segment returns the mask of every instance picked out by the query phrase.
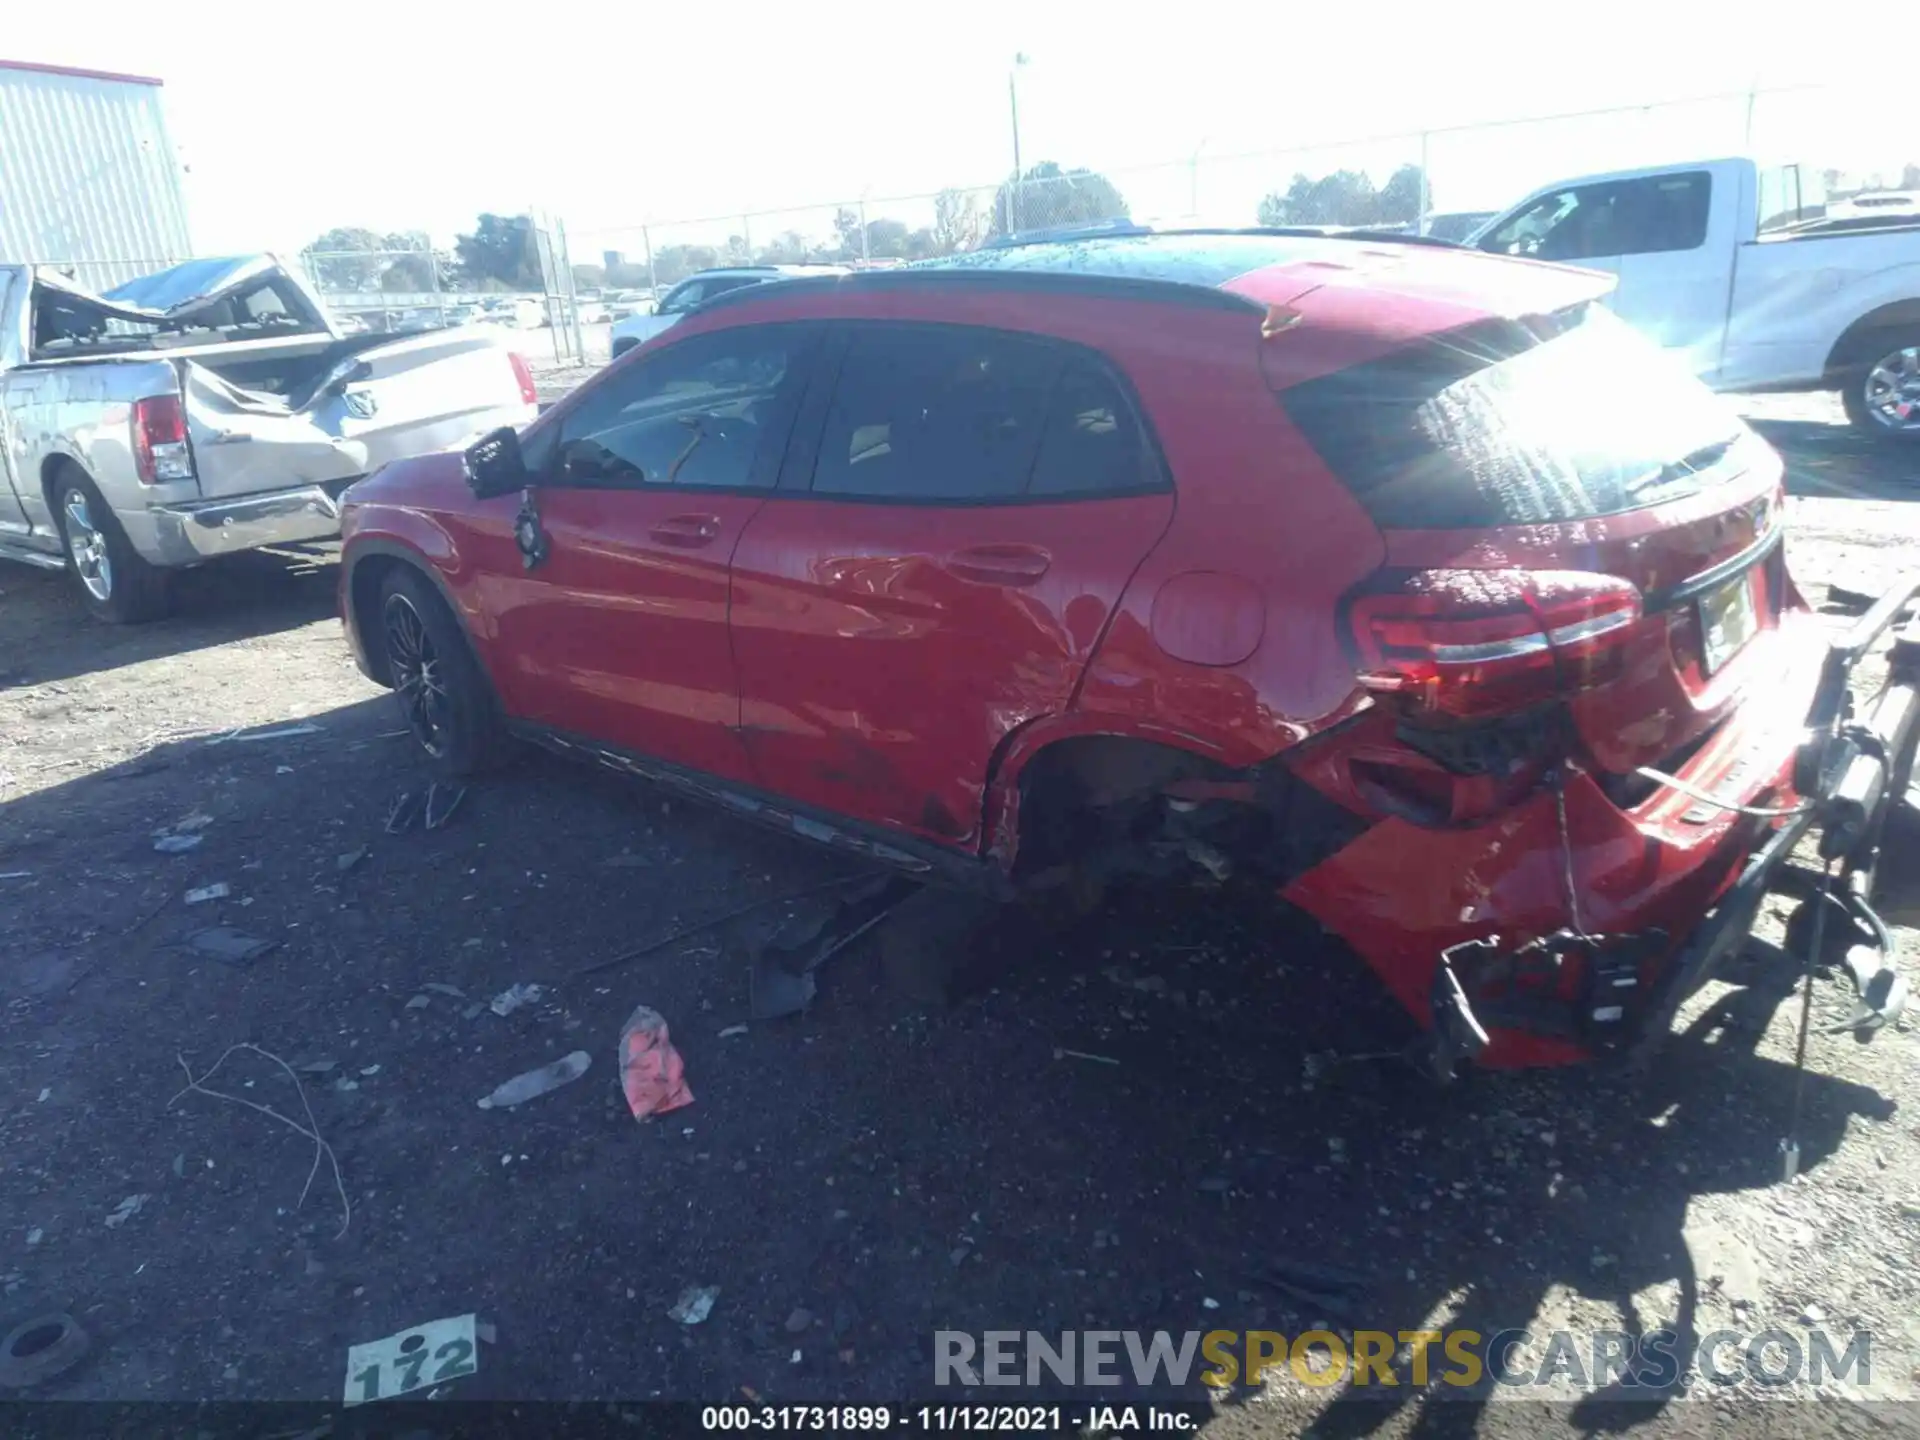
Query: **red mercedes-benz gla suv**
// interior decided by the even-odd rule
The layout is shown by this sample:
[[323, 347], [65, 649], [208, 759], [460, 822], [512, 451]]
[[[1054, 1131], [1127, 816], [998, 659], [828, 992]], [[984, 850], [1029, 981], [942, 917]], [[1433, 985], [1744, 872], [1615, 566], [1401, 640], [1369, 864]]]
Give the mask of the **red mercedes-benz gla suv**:
[[[1604, 308], [1610, 276], [1424, 244], [1276, 232], [1119, 233], [992, 249], [901, 270], [756, 286], [721, 297], [603, 371], [519, 434], [388, 466], [345, 497], [342, 599], [348, 637], [366, 674], [395, 689], [426, 755], [454, 775], [482, 768], [516, 735], [668, 783], [943, 886], [989, 896], [1095, 895], [1112, 876], [1179, 873], [1264, 884], [1341, 936], [1430, 1033], [1434, 1065], [1544, 1063], [1633, 1048], [1736, 943], [1808, 826], [1823, 818], [1836, 865], [1868, 874], [1887, 799], [1903, 790], [1914, 742], [1913, 644], [1896, 645], [1895, 684], [1874, 706], [1847, 693], [1852, 662], [1900, 608], [1893, 596], [1845, 646], [1803, 605], [1784, 564], [1782, 462], [1732, 411]], [[1876, 960], [1857, 976], [1881, 1022], [1905, 988]]]

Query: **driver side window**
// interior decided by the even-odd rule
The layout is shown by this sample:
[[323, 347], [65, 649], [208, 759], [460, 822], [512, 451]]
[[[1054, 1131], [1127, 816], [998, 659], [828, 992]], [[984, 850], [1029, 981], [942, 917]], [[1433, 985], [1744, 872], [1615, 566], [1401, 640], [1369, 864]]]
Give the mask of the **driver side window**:
[[658, 314], [680, 314], [690, 309], [704, 297], [704, 282], [696, 281], [689, 281], [674, 289], [659, 306]]
[[753, 489], [771, 488], [812, 336], [804, 326], [757, 326], [710, 332], [667, 346], [643, 364], [608, 374], [562, 422], [547, 483], [566, 487], [637, 488], [648, 486]]

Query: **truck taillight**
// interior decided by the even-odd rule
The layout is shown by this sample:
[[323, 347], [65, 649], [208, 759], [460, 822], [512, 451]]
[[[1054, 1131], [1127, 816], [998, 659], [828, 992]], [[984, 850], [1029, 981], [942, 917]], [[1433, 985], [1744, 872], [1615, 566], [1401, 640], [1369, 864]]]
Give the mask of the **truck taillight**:
[[1640, 592], [1630, 583], [1610, 576], [1578, 571], [1425, 570], [1386, 575], [1348, 599], [1347, 612], [1360, 660], [1360, 683], [1374, 692], [1404, 696], [1415, 708], [1465, 718], [1509, 713], [1565, 693], [1589, 689], [1618, 675], [1625, 644], [1643, 617]]
[[532, 372], [526, 358], [517, 351], [508, 351], [515, 377], [519, 385], [522, 402], [531, 405], [537, 403], [537, 392]]
[[184, 410], [179, 395], [160, 395], [135, 401], [131, 418], [131, 440], [137, 476], [141, 482], [149, 484], [194, 478], [194, 466], [188, 444]]

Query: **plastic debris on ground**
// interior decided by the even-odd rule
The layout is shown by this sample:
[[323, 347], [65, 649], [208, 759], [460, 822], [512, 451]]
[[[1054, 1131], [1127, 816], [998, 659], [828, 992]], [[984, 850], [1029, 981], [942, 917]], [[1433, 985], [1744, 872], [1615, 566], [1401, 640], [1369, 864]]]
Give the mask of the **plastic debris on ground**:
[[226, 882], [217, 882], [210, 885], [189, 890], [185, 895], [185, 903], [191, 905], [230, 897], [231, 887]]
[[481, 1109], [510, 1108], [562, 1087], [580, 1078], [589, 1069], [590, 1057], [586, 1051], [574, 1051], [558, 1060], [508, 1080], [477, 1102]]
[[670, 1041], [665, 1018], [647, 1006], [637, 1007], [624, 1025], [619, 1040], [619, 1059], [622, 1087], [630, 1109], [637, 1121], [678, 1109], [694, 1102], [684, 1078], [684, 1061]]
[[362, 846], [337, 855], [335, 860], [336, 870], [343, 873], [352, 869], [365, 859], [368, 853], [366, 846]]
[[524, 1006], [537, 1002], [544, 993], [544, 987], [537, 983], [516, 983], [493, 998], [489, 1006], [493, 1013], [502, 1017], [508, 1016]]
[[680, 1324], [690, 1326], [702, 1323], [708, 1318], [720, 1292], [718, 1286], [692, 1286], [684, 1289], [675, 1304], [668, 1312], [668, 1316]]
[[180, 854], [189, 852], [197, 848], [202, 842], [204, 837], [197, 833], [187, 834], [163, 833], [154, 839], [153, 848], [156, 852], [164, 854]]
[[204, 743], [210, 747], [231, 742], [246, 743], [296, 737], [323, 733], [323, 727], [309, 722], [278, 727], [260, 731], [247, 732], [237, 729], [209, 739]]
[[191, 933], [183, 943], [194, 952], [237, 966], [249, 963], [275, 948], [278, 942], [250, 935], [228, 926], [213, 926]]
[[118, 1228], [137, 1215], [151, 1197], [145, 1193], [126, 1196], [112, 1212], [105, 1219], [105, 1224], [110, 1228]]
[[469, 1314], [432, 1321], [384, 1338], [351, 1346], [348, 1350], [343, 1405], [357, 1405], [439, 1385], [477, 1372], [476, 1316]]

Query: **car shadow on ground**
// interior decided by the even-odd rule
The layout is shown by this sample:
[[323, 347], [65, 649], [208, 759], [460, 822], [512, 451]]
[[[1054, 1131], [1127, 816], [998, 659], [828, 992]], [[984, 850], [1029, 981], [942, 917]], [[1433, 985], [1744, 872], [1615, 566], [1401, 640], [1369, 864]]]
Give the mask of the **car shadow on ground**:
[[116, 626], [97, 620], [87, 610], [70, 574], [7, 564], [0, 571], [0, 690], [67, 680], [149, 660], [277, 633], [323, 619], [336, 612], [337, 549], [316, 546], [313, 550], [248, 551], [172, 576], [175, 606], [167, 617], [143, 625]]
[[1786, 463], [1788, 493], [1804, 497], [1905, 501], [1920, 499], [1920, 446], [1891, 444], [1866, 437], [1847, 425], [1808, 420], [1750, 417], [1748, 423], [1780, 452]]

